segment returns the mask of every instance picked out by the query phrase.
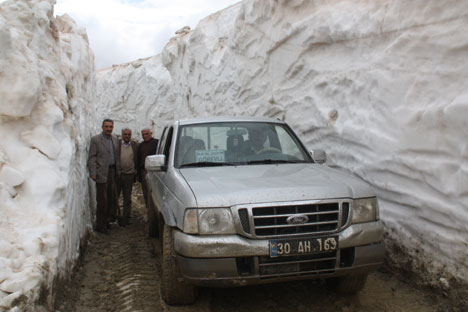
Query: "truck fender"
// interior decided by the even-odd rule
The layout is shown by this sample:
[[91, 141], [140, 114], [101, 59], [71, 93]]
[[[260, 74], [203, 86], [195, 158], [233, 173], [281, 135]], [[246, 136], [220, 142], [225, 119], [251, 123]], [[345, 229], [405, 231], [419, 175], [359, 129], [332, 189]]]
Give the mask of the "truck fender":
[[174, 215], [171, 208], [164, 204], [160, 210], [160, 212], [163, 217], [165, 224], [172, 227], [177, 226], [177, 223]]

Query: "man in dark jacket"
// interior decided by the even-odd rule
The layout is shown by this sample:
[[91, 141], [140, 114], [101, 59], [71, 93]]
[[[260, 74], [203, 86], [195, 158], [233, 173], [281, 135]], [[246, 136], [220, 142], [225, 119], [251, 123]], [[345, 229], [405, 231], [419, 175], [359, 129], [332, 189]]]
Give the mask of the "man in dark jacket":
[[138, 161], [138, 178], [142, 185], [142, 190], [144, 197], [147, 210], [148, 208], [148, 203], [147, 192], [148, 192], [146, 179], [145, 160], [147, 156], [151, 155], [155, 155], [158, 143], [158, 140], [153, 138], [151, 130], [145, 127], [141, 132], [143, 138], [143, 142], [139, 144], [138, 149], [137, 155]]
[[117, 175], [120, 174], [120, 156], [118, 147], [118, 139], [112, 133], [114, 125], [113, 121], [109, 119], [105, 119], [102, 124], [102, 133], [91, 138], [88, 161], [88, 166], [90, 178], [96, 182], [96, 197], [97, 201], [96, 216], [96, 231], [106, 234], [110, 226], [110, 212], [118, 206], [117, 200], [116, 183]]
[[[117, 185], [117, 193], [119, 198], [121, 191], [123, 196], [123, 209], [122, 216], [120, 216], [118, 220], [120, 225], [123, 226], [130, 224], [131, 206], [132, 201], [131, 198], [133, 185], [136, 179], [137, 171], [137, 151], [138, 145], [135, 141], [131, 141], [132, 131], [125, 127], [122, 131], [122, 140], [119, 141], [118, 148], [120, 152], [120, 161], [121, 171], [120, 178]], [[116, 210], [113, 214], [116, 218]], [[112, 218], [112, 212], [110, 217]]]

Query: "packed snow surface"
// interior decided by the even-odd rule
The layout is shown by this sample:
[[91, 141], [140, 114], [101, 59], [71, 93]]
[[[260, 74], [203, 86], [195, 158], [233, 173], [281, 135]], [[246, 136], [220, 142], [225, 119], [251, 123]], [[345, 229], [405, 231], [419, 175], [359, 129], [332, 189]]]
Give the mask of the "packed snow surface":
[[68, 277], [79, 255], [80, 243], [89, 227], [90, 222], [88, 180], [85, 166], [90, 132], [96, 132], [96, 125], [94, 101], [95, 79], [93, 58], [89, 48], [85, 30], [80, 28], [67, 16], [53, 18], [53, 6], [56, 1], [19, 0], [15, 1], [1, 1], [0, 6], [0, 123], [0, 209], [2, 217], [0, 221], [0, 311], [36, 311], [41, 289], [45, 291], [43, 307], [50, 307], [55, 280]]
[[[396, 263], [419, 272], [430, 272], [430, 281], [445, 281], [455, 278], [468, 282], [468, 90], [465, 85], [468, 80], [468, 38], [465, 31], [468, 24], [468, 2], [431, 0], [333, 1], [262, 1], [248, 0], [205, 18], [195, 29], [182, 32], [171, 40], [160, 55], [100, 71], [97, 75], [98, 101], [121, 127], [128, 126], [134, 129], [152, 126], [156, 135], [160, 134], [166, 120], [195, 116], [228, 115], [268, 116], [284, 119], [294, 128], [309, 147], [323, 149], [328, 152], [328, 164], [348, 169], [372, 185], [378, 195], [382, 219], [386, 227], [389, 254]], [[396, 252], [400, 248], [410, 257], [402, 260]]]

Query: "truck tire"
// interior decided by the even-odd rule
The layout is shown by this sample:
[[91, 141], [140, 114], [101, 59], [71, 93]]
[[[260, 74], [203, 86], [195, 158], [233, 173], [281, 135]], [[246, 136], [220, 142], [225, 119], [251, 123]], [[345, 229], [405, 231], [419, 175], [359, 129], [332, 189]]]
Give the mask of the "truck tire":
[[330, 288], [338, 293], [348, 295], [352, 295], [357, 293], [362, 290], [365, 285], [367, 278], [367, 274], [359, 274], [357, 275], [353, 275], [345, 276], [334, 278], [327, 280], [327, 283]]
[[163, 216], [160, 214], [158, 214], [158, 237], [161, 238], [157, 241], [159, 241], [159, 251], [162, 255], [163, 242], [162, 237], [163, 237], [164, 225], [165, 225]]
[[[155, 207], [151, 198], [152, 197], [149, 197], [148, 201], [149, 201], [148, 205], [147, 218], [147, 232], [149, 237], [157, 237], [159, 236], [158, 229], [158, 216], [156, 212]], [[150, 196], [151, 195], [149, 193], [148, 196]]]
[[163, 240], [162, 257], [162, 261], [161, 265], [162, 269], [161, 292], [161, 295], [165, 302], [170, 305], [185, 305], [192, 304], [197, 299], [197, 291], [196, 287], [187, 282], [183, 277], [180, 272], [176, 253], [174, 249], [173, 229], [165, 224], [163, 229], [162, 242]]

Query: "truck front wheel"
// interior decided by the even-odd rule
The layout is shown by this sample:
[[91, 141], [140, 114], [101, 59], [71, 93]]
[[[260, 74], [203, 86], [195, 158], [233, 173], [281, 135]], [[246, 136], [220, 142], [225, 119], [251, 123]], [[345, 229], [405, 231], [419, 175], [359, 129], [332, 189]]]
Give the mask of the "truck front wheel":
[[155, 207], [151, 198], [151, 194], [148, 194], [148, 201], [147, 222], [147, 232], [149, 237], [158, 237], [158, 215], [157, 215]]
[[174, 249], [173, 229], [164, 223], [162, 238], [162, 263], [161, 265], [162, 269], [161, 294], [165, 302], [170, 305], [185, 305], [192, 304], [197, 299], [197, 291], [196, 287], [186, 281], [181, 274], [180, 271], [177, 259], [177, 255]]

